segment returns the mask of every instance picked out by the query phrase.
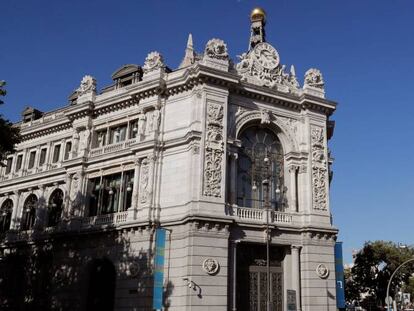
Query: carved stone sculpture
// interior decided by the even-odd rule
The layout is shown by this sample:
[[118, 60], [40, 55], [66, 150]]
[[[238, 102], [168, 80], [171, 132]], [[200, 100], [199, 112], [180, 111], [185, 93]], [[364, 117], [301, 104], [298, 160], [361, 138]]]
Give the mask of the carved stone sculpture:
[[89, 144], [90, 140], [91, 130], [88, 128], [87, 128], [81, 132], [80, 135], [79, 151], [82, 152], [88, 149], [89, 148]]
[[228, 59], [228, 56], [227, 47], [223, 40], [217, 39], [213, 39], [209, 40], [205, 48], [205, 55], [211, 58], [216, 59], [224, 60]]
[[327, 210], [327, 190], [328, 176], [327, 172], [325, 152], [324, 143], [324, 132], [322, 128], [315, 126], [311, 126], [311, 138], [312, 160], [312, 173], [313, 195], [313, 208], [317, 210]]
[[85, 75], [87, 76], [84, 76], [78, 89], [76, 90], [78, 94], [78, 96], [81, 96], [88, 93], [92, 93], [96, 92], [96, 79], [89, 75]]
[[153, 174], [152, 170], [154, 159], [152, 156], [148, 157], [142, 161], [141, 167], [140, 186], [139, 190], [140, 202], [143, 204], [150, 204], [151, 202], [152, 188], [152, 178]]
[[329, 275], [329, 271], [328, 267], [324, 264], [320, 263], [316, 268], [316, 274], [322, 279], [326, 279]]
[[305, 73], [305, 79], [304, 84], [305, 88], [306, 86], [315, 88], [322, 89], [324, 88], [324, 81], [321, 73], [318, 69], [312, 68]]
[[261, 111], [261, 124], [270, 124], [271, 120], [269, 119], [271, 119], [270, 112], [268, 110], [264, 109], [262, 110]]
[[262, 86], [266, 86], [272, 88], [277, 88], [277, 84], [281, 90], [283, 86], [289, 90], [296, 91], [298, 87], [298, 84], [295, 76], [291, 73], [290, 75], [285, 72], [285, 65], [281, 65], [279, 55], [275, 48], [266, 42], [257, 43], [254, 48], [247, 53], [244, 53], [239, 57], [240, 61], [236, 66], [236, 71], [242, 78], [242, 80], [251, 83]]
[[71, 216], [75, 215], [78, 210], [80, 209], [81, 203], [81, 179], [78, 173], [75, 173], [72, 178], [72, 182], [70, 190], [70, 199], [71, 205], [70, 214]]
[[209, 196], [221, 197], [222, 168], [223, 154], [223, 108], [220, 104], [214, 103], [208, 103], [207, 108], [207, 117], [206, 142], [205, 140], [206, 148], [205, 158], [204, 179], [204, 195]]
[[216, 259], [210, 258], [208, 258], [204, 260], [202, 264], [202, 267], [205, 272], [210, 275], [213, 275], [217, 273], [219, 269], [219, 263]]
[[138, 136], [143, 135], [145, 134], [146, 116], [142, 109], [138, 116], [138, 121], [137, 132]]
[[148, 73], [155, 70], [165, 68], [165, 64], [162, 56], [159, 52], [155, 51], [149, 53], [146, 58], [143, 67], [144, 73]]
[[152, 118], [152, 129], [153, 131], [157, 131], [159, 129], [161, 118], [161, 113], [159, 108], [157, 108], [153, 111]]

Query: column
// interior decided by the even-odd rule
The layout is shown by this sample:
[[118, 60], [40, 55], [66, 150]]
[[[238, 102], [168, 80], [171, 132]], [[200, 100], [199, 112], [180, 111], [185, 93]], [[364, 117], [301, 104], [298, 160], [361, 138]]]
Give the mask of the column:
[[13, 207], [13, 211], [10, 228], [11, 229], [17, 230], [19, 227], [19, 222], [18, 218], [19, 210], [20, 196], [21, 194], [19, 190], [15, 190], [14, 193], [15, 198]]
[[65, 219], [67, 219], [69, 215], [70, 209], [70, 194], [71, 190], [72, 180], [73, 175], [72, 175], [68, 173], [66, 175], [66, 188], [65, 199], [64, 201], [65, 203], [62, 218]]
[[71, 158], [73, 158], [77, 157], [78, 153], [79, 143], [80, 136], [79, 138], [79, 129], [75, 129], [72, 137], [73, 145], [72, 143], [72, 148], [71, 152], [72, 156]]
[[301, 246], [293, 245], [291, 245], [292, 271], [292, 289], [296, 291], [296, 306], [298, 311], [302, 310], [301, 309], [301, 303], [300, 272], [300, 257], [299, 253], [300, 253]]
[[108, 125], [106, 132], [106, 140], [104, 146], [105, 144], [105, 146], [109, 144], [110, 140], [109, 141], [110, 137], [110, 129]]
[[233, 269], [232, 267], [233, 272], [232, 283], [232, 311], [237, 311], [237, 265], [237, 245], [239, 241], [233, 241], [232, 245], [233, 265]]
[[65, 151], [65, 141], [67, 140], [63, 139], [61, 141], [61, 146], [60, 150], [58, 163], [63, 162]]
[[53, 156], [53, 152], [52, 147], [53, 146], [52, 142], [49, 142], [47, 145], [47, 149], [45, 161], [46, 169], [49, 169], [50, 167], [51, 160], [49, 159]]
[[290, 178], [290, 201], [291, 205], [290, 210], [294, 212], [296, 212], [298, 211], [297, 204], [297, 189], [296, 184], [297, 186], [296, 177], [296, 173], [298, 168], [299, 167], [295, 165], [291, 165], [289, 168]]
[[231, 168], [230, 166], [231, 171], [230, 176], [230, 202], [233, 206], [237, 204], [237, 165], [238, 153], [231, 153], [230, 156], [230, 162]]
[[34, 163], [34, 168], [35, 172], [38, 172], [39, 170], [39, 166], [38, 164], [40, 156], [40, 146], [39, 144], [36, 148], [36, 151]]
[[138, 207], [138, 199], [139, 183], [140, 173], [141, 159], [135, 159], [135, 163], [134, 161], [135, 167], [134, 171], [133, 186], [132, 198], [131, 207], [129, 208], [136, 210]]
[[16, 153], [10, 157], [14, 160], [12, 160], [12, 164], [10, 172], [11, 175], [14, 175], [16, 170], [17, 160], [17, 155]]
[[85, 170], [84, 172], [83, 170], [79, 172], [79, 190], [81, 194], [80, 199], [81, 197], [80, 207], [78, 211], [77, 210], [77, 214], [75, 210], [75, 216], [79, 217], [83, 217], [84, 216], [86, 201], [85, 203], [86, 193], [87, 190], [84, 182], [85, 176]]
[[40, 191], [38, 202], [38, 205], [36, 209], [36, 214], [35, 219], [34, 228], [39, 229], [43, 228], [45, 224], [46, 216], [46, 204], [44, 194], [45, 190], [45, 186], [43, 185], [39, 185], [38, 187]]
[[130, 139], [130, 121], [129, 118], [127, 122], [126, 135], [125, 133], [125, 138], [124, 140], [126, 141]]

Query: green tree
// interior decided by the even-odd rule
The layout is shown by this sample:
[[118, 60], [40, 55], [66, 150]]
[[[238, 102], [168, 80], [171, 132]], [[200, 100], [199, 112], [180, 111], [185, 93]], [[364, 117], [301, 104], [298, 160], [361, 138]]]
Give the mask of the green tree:
[[[6, 119], [0, 113], [0, 161], [2, 161], [8, 153], [14, 152], [14, 146], [21, 141], [19, 128], [14, 126], [10, 121]], [[6, 95], [6, 90], [4, 89], [5, 81], [0, 81], [0, 98]], [[0, 105], [4, 104], [3, 100], [0, 99]]]
[[[372, 309], [373, 305], [382, 306], [385, 304], [386, 290], [391, 275], [400, 264], [414, 256], [414, 249], [409, 247], [403, 248], [399, 248], [395, 243], [382, 241], [365, 242], [363, 248], [357, 253], [354, 259], [354, 264], [350, 272], [346, 277], [346, 294], [360, 301], [362, 306], [368, 309]], [[407, 265], [396, 274], [390, 288], [390, 295], [394, 296], [395, 290], [408, 282], [414, 270], [414, 265]]]

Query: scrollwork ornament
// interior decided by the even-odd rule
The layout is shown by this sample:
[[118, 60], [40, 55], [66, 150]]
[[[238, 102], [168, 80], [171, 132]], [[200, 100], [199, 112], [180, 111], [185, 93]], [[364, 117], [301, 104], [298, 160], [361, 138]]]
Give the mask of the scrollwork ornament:
[[316, 274], [322, 279], [326, 279], [329, 275], [330, 272], [328, 268], [325, 264], [321, 263], [322, 264], [318, 264], [318, 266], [316, 268]]
[[228, 56], [227, 47], [223, 40], [214, 38], [208, 41], [205, 48], [205, 55], [209, 57], [210, 58], [223, 60], [227, 60]]
[[218, 271], [220, 266], [218, 261], [216, 259], [210, 258], [208, 258], [203, 261], [202, 266], [203, 269], [207, 274], [212, 275], [216, 274]]
[[269, 111], [265, 109], [261, 110], [261, 124], [270, 124], [271, 120], [271, 115]]
[[311, 137], [312, 159], [312, 172], [313, 194], [313, 205], [314, 209], [319, 210], [327, 210], [327, 182], [328, 180], [326, 164], [326, 160], [324, 144], [324, 132], [322, 128], [315, 126], [311, 126]]
[[76, 90], [79, 96], [81, 96], [88, 93], [95, 92], [96, 92], [96, 79], [89, 75], [85, 75], [82, 79], [80, 85], [78, 89]]
[[160, 69], [165, 67], [164, 61], [162, 56], [159, 52], [155, 51], [154, 51], [150, 53], [146, 57], [143, 68], [145, 74], [155, 70]]
[[324, 89], [324, 82], [323, 77], [319, 69], [311, 68], [305, 74], [305, 79], [304, 84], [305, 88], [306, 86], [320, 89]]

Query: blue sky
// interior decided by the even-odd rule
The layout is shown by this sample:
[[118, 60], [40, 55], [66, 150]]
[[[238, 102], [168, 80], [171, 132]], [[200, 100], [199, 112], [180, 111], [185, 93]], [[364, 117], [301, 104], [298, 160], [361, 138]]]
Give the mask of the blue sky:
[[356, 0], [340, 1], [324, 0], [232, 1], [228, 0], [204, 1], [139, 1], [71, 0], [29, 1], [3, 0], [0, 5], [0, 80], [6, 80], [8, 93], [0, 112], [13, 121], [17, 121], [23, 108], [29, 105], [44, 111], [67, 105], [67, 97], [78, 85], [83, 75], [90, 74], [97, 78], [99, 88], [111, 83], [111, 73], [125, 63], [143, 64], [148, 51], [157, 50], [163, 54], [169, 67], [176, 68], [182, 58], [188, 33], [193, 33], [195, 47], [200, 53], [209, 39], [216, 37], [225, 41], [233, 58], [247, 50], [249, 35], [249, 11], [256, 6], [262, 6], [267, 12], [267, 41], [276, 47], [285, 65], [294, 64], [300, 78], [308, 68], [317, 67], [324, 73], [328, 98], [339, 102], [339, 107], [333, 118], [337, 123], [331, 147], [335, 159], [334, 180], [331, 186], [331, 206], [335, 224], [340, 230], [340, 240], [344, 241], [345, 262], [350, 262], [352, 249], [359, 249], [366, 240], [384, 239], [414, 245], [413, 223], [414, 217], [414, 180], [413, 176], [414, 128], [413, 122], [414, 110], [414, 0]]

